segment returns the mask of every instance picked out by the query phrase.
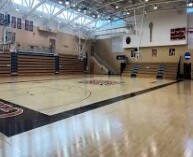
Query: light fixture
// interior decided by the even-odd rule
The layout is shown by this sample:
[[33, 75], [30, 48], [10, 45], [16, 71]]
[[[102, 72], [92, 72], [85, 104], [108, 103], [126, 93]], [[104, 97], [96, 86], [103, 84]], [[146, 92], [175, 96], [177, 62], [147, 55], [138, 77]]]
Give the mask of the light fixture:
[[87, 12], [87, 8], [84, 8], [83, 11], [86, 15]]
[[67, 0], [65, 2], [66, 5], [69, 5], [71, 3]]
[[16, 9], [17, 12], [20, 11], [20, 10], [17, 6]]
[[155, 4], [153, 8], [155, 9], [153, 10], [155, 10], [159, 9], [158, 8], [157, 4], [156, 6]]
[[78, 9], [79, 13], [81, 10], [79, 7]]
[[93, 13], [93, 18], [95, 18], [96, 17]]
[[72, 7], [76, 7], [76, 3], [74, 3], [73, 2]]
[[116, 5], [116, 9], [120, 8], [118, 7], [120, 6]]
[[63, 4], [63, 2], [61, 1], [59, 1], [59, 4]]
[[145, 0], [145, 2], [148, 2], [150, 0]]
[[189, 7], [193, 7], [193, 0], [188, 0], [187, 3], [188, 8]]
[[102, 16], [99, 14], [96, 16], [99, 18]]
[[128, 10], [127, 15], [130, 15], [130, 12]]

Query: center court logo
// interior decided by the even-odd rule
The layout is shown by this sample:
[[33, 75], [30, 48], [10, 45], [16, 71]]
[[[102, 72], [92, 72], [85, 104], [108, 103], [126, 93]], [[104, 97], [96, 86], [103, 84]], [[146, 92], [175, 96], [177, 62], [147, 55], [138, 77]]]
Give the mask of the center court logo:
[[4, 104], [1, 100], [0, 103], [0, 119], [2, 119], [14, 117], [19, 115], [23, 113], [23, 109], [15, 107], [13, 107], [13, 106], [9, 104], [9, 105], [5, 103]]
[[107, 86], [121, 84], [125, 82], [114, 81], [106, 80], [87, 80], [85, 81], [80, 81], [79, 83], [89, 84], [94, 85], [103, 85]]

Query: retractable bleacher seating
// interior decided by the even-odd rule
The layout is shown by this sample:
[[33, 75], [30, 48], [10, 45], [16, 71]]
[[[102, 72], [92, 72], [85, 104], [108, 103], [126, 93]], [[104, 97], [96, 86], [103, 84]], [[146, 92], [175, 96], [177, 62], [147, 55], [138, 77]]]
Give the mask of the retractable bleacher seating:
[[78, 56], [79, 55], [70, 55], [66, 54], [63, 54], [59, 55], [60, 59], [59, 58], [60, 70], [60, 74], [80, 74], [84, 73], [84, 62], [79, 59]]
[[141, 66], [140, 67], [137, 74], [137, 77], [155, 77], [157, 73], [159, 65], [159, 63], [144, 63], [140, 64], [137, 64]]
[[30, 54], [18, 54], [18, 75], [47, 75], [54, 74], [55, 72], [55, 64], [54, 55]]
[[136, 64], [135, 63], [131, 63], [127, 65], [122, 74], [122, 76], [131, 76], [131, 74], [134, 70], [136, 66]]
[[9, 53], [0, 53], [0, 76], [10, 76], [11, 72], [11, 54]]
[[165, 64], [165, 69], [163, 78], [168, 79], [176, 79], [177, 75], [178, 65], [178, 63], [165, 63], [164, 66]]
[[176, 79], [178, 67], [178, 63], [130, 63], [126, 68], [123, 73], [123, 76], [140, 77], [152, 77], [162, 79], [162, 78], [167, 79]]

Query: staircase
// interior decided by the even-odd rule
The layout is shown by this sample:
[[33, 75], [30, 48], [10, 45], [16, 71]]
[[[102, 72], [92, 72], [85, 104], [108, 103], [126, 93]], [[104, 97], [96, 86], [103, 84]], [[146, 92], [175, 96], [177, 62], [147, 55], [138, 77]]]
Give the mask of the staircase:
[[91, 57], [91, 59], [95, 62], [93, 63], [97, 64], [97, 65], [101, 70], [102, 68], [102, 72], [103, 70], [105, 74], [108, 74], [108, 69], [98, 61], [95, 57]]
[[165, 65], [164, 64], [160, 64], [157, 74], [157, 78], [159, 79], [163, 79], [165, 70]]
[[117, 75], [116, 71], [108, 64], [99, 56], [98, 56], [95, 52], [93, 56], [91, 56], [91, 60], [92, 58], [95, 62], [96, 63], [107, 72], [107, 74], [113, 75]]
[[137, 63], [131, 71], [131, 77], [137, 77], [137, 74], [140, 68], [140, 65], [138, 64]]

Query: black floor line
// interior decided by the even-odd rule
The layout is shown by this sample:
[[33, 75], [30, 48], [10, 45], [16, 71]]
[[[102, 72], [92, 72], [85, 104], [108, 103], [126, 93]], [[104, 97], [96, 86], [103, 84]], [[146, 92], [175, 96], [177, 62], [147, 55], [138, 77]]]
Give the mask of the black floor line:
[[91, 110], [109, 105], [135, 96], [149, 92], [168, 86], [176, 83], [180, 81], [175, 81], [169, 83], [150, 88], [131, 93], [119, 96], [113, 98], [98, 102], [85, 106], [77, 108], [60, 113], [50, 116], [41, 113], [28, 108], [23, 107], [7, 101], [0, 99], [0, 102], [2, 102], [11, 106], [23, 109], [24, 112], [22, 114], [15, 117], [3, 119], [0, 118], [0, 132], [9, 137], [28, 131], [48, 124], [74, 116]]
[[[66, 77], [62, 78], [59, 78], [55, 77], [57, 78], [44, 79], [30, 80], [26, 80], [14, 81], [0, 82], [0, 84], [8, 84], [17, 83], [30, 82], [34, 82], [45, 81], [43, 82], [47, 81], [60, 80], [73, 79], [81, 79], [79, 77], [75, 78], [77, 77], [68, 77], [64, 78]], [[82, 75], [84, 79], [84, 76], [86, 76], [86, 75]]]

